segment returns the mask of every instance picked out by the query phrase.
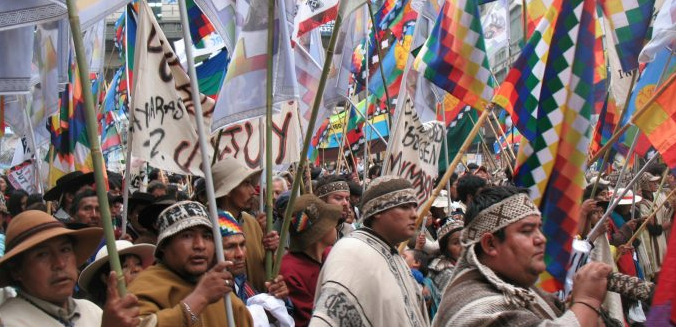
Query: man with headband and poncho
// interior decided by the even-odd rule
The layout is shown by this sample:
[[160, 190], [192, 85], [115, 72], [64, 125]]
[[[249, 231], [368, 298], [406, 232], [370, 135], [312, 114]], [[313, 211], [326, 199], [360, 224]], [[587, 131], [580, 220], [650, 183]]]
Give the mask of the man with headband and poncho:
[[474, 198], [465, 215], [465, 226], [461, 238], [463, 250], [452, 278], [445, 290], [433, 326], [597, 326], [599, 319], [599, 309], [606, 294], [607, 279], [612, 267], [602, 263], [592, 262], [582, 267], [575, 276], [570, 305], [567, 310], [553, 295], [546, 293], [534, 286], [539, 276], [545, 269], [544, 255], [546, 239], [542, 232], [542, 218], [537, 206], [528, 198], [527, 190], [510, 187], [494, 187], [481, 190]]

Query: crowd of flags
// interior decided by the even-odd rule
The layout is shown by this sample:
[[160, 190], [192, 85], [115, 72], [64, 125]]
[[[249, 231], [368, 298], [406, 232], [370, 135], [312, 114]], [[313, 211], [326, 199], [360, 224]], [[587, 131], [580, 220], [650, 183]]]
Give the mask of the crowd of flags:
[[[272, 82], [274, 110], [295, 101], [303, 132], [312, 134], [310, 160], [319, 161], [321, 149], [345, 148], [346, 154], [389, 135], [388, 122], [396, 117], [395, 104], [410, 99], [422, 120], [445, 121], [451, 157], [483, 110], [493, 106], [503, 135], [498, 135], [493, 154], [502, 154], [507, 147], [519, 145], [514, 174], [515, 184], [530, 188], [531, 194], [543, 213], [544, 230], [549, 239], [545, 257], [548, 272], [541, 278], [541, 286], [552, 292], [561, 288], [565, 277], [577, 220], [575, 213], [583, 190], [587, 160], [601, 149], [621, 125], [635, 124], [612, 150], [626, 156], [631, 142], [637, 138], [636, 153], [643, 156], [655, 150], [672, 169], [676, 169], [676, 142], [669, 133], [676, 127], [673, 74], [676, 68], [669, 31], [674, 25], [674, 0], [665, 0], [661, 8], [654, 8], [656, 0], [524, 0], [523, 34], [518, 41], [510, 30], [510, 2], [503, 0], [434, 0], [421, 3], [411, 0], [386, 0], [375, 9], [362, 0], [276, 0], [275, 17], [267, 17], [268, 1], [186, 0], [193, 46], [209, 54], [198, 59], [197, 76], [200, 92], [216, 101], [210, 126], [213, 133], [230, 124], [265, 115], [265, 85]], [[126, 140], [134, 87], [137, 26], [140, 2], [127, 0], [78, 1], [86, 34], [90, 41], [91, 81], [98, 109], [99, 132], [104, 154], [120, 153]], [[42, 88], [58, 79], [62, 87], [59, 98], [33, 94], [42, 122], [51, 148], [41, 156], [50, 163], [49, 184], [71, 170], [92, 170], [84, 119], [82, 92], [89, 92], [79, 80], [71, 46], [58, 47], [61, 28], [54, 27], [44, 38], [38, 56]], [[121, 64], [108, 83], [98, 54], [104, 53], [100, 17], [120, 8], [125, 8], [114, 26], [114, 42]], [[516, 44], [520, 52], [501, 85], [493, 74], [490, 59], [497, 47], [506, 47], [508, 55]], [[342, 17], [336, 50], [329, 58], [324, 52], [319, 27]], [[16, 103], [0, 96], [0, 124], [17, 125]], [[307, 130], [310, 110], [317, 96], [322, 96], [318, 121], [313, 131]], [[317, 94], [322, 67], [327, 59], [332, 64], [323, 94]], [[274, 19], [273, 52], [267, 53], [267, 19]], [[274, 80], [268, 81], [266, 74], [271, 56]], [[215, 51], [203, 50], [215, 39], [220, 40]], [[488, 5], [490, 17], [482, 19], [480, 7]], [[652, 97], [660, 87], [666, 88], [656, 99]], [[503, 120], [507, 114], [512, 122], [508, 128]], [[446, 167], [444, 154], [438, 168]]]

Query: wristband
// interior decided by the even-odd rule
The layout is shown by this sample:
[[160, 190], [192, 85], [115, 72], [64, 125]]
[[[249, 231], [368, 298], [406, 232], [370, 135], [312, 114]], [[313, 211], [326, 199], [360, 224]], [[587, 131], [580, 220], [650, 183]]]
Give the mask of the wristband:
[[585, 302], [579, 301], [574, 301], [576, 302], [572, 302], [571, 306], [575, 304], [582, 304], [595, 312], [600, 316], [602, 315], [600, 311], [599, 310], [595, 308], [591, 305]]
[[199, 320], [198, 316], [195, 315], [188, 304], [184, 302], [182, 302], [183, 306], [185, 310], [188, 314], [190, 319], [190, 325], [195, 325], [198, 321]]

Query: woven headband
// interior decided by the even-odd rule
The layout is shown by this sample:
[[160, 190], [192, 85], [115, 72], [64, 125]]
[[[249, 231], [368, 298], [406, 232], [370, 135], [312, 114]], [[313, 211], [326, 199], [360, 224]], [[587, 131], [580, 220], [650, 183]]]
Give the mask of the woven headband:
[[467, 247], [478, 242], [483, 234], [488, 233], [493, 233], [507, 226], [531, 215], [539, 215], [541, 214], [537, 207], [528, 196], [527, 194], [521, 193], [509, 197], [481, 211], [466, 227], [463, 231], [461, 239], [463, 247]]
[[344, 181], [336, 181], [321, 186], [317, 188], [316, 193], [317, 196], [321, 198], [332, 193], [341, 191], [345, 191], [349, 192], [350, 191], [348, 183]]
[[368, 218], [380, 212], [402, 205], [412, 203], [417, 203], [416, 192], [412, 189], [408, 188], [408, 189], [399, 190], [388, 193], [375, 198], [369, 201], [363, 205], [362, 210], [363, 219]]

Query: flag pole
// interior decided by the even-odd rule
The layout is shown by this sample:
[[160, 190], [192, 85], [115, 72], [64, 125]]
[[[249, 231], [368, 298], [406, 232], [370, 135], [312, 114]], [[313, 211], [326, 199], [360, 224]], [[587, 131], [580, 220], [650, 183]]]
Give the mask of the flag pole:
[[[447, 137], [448, 131], [448, 127], [447, 118], [445, 112], [445, 104], [443, 101], [439, 102], [437, 98], [438, 107], [440, 107], [442, 114], [443, 121], [444, 127], [443, 145], [445, 159], [445, 163], [448, 170], [449, 158], [449, 150]], [[447, 205], [449, 215], [452, 211], [451, 184], [446, 182], [447, 200], [448, 198]], [[436, 92], [435, 95], [436, 97]]]
[[[507, 145], [507, 148], [512, 159], [516, 160], [516, 155], [512, 146], [511, 142], [508, 141], [505, 132], [502, 128], [498, 122], [498, 118], [494, 112], [491, 112], [493, 119], [495, 119], [497, 127], [497, 129], [499, 132], [499, 136], [500, 136], [504, 137]], [[494, 128], [491, 120], [489, 118], [489, 123], [494, 133], [495, 133], [495, 129]], [[513, 172], [511, 165], [509, 165], [511, 171]]]
[[[321, 76], [318, 86], [317, 92], [313, 103], [311, 115], [307, 130], [311, 132], [314, 128], [322, 98], [326, 85], [327, 78], [332, 64], [332, 59], [343, 19], [343, 9], [347, 1], [341, 1], [338, 13], [335, 20], [333, 29], [329, 43], [327, 48]], [[291, 220], [291, 216], [300, 185], [301, 178], [294, 178], [289, 200], [285, 213], [280, 238], [280, 246], [278, 247], [273, 268], [273, 276], [277, 275], [281, 267], [281, 260], [285, 250], [283, 245], [286, 244]], [[299, 163], [298, 171], [303, 171], [307, 162], [307, 154], [310, 146], [312, 133], [307, 132], [304, 139], [303, 146]]]
[[[202, 169], [205, 176], [205, 184], [212, 227], [213, 237], [217, 261], [220, 262], [225, 262], [224, 253], [218, 220], [218, 214], [216, 204], [213, 182], [213, 176], [211, 170], [210, 159], [208, 155], [208, 141], [204, 126], [204, 122], [202, 106], [192, 49], [192, 38], [189, 29], [188, 15], [185, 0], [178, 0], [179, 8], [188, 69], [188, 73], [190, 81], [192, 101], [194, 106], [199, 145], [202, 162]], [[228, 326], [233, 327], [235, 326], [230, 294], [224, 294], [224, 301]]]
[[[495, 167], [497, 167], [489, 151], [484, 138], [481, 132], [479, 132], [478, 135], [480, 139], [481, 147], [487, 153], [489, 160], [490, 163]], [[470, 114], [468, 116], [472, 122], [472, 123], [476, 124]], [[485, 120], [489, 122], [490, 125], [490, 117]], [[479, 154], [479, 150], [478, 149], [477, 154]]]
[[[128, 216], [129, 191], [131, 180], [131, 164], [133, 135], [132, 130], [132, 123], [129, 123], [127, 135], [127, 144], [126, 142], [127, 150], [125, 160], [125, 169], [123, 185], [123, 209], [121, 227], [121, 236], [123, 237], [126, 233], [126, 228]], [[125, 41], [124, 57], [125, 59], [125, 79], [128, 104], [131, 105], [132, 101], [129, 74], [128, 28], [129, 24], [129, 11], [127, 6], [124, 7], [125, 25], [124, 29], [125, 33], [124, 37]]]
[[[382, 142], [386, 145], [389, 143], [384, 139], [384, 137], [378, 131], [373, 124], [373, 123], [370, 122], [365, 115], [358, 110], [356, 110], [357, 114], [363, 118], [366, 124], [370, 126], [372, 131], [376, 133], [376, 134]], [[352, 106], [357, 107], [354, 103], [351, 103]], [[368, 100], [366, 100], [367, 102], [368, 104]], [[352, 102], [351, 100], [348, 101]]]
[[121, 297], [125, 296], [127, 292], [125, 283], [125, 279], [122, 269], [115, 242], [115, 237], [112, 223], [109, 203], [106, 190], [106, 173], [99, 139], [97, 119], [94, 104], [94, 100], [89, 77], [89, 65], [85, 57], [85, 52], [83, 42], [82, 32], [80, 28], [80, 21], [76, 6], [75, 0], [66, 0], [70, 25], [79, 73], [80, 82], [84, 101], [84, 105], [87, 133], [90, 144], [91, 156], [93, 161], [95, 182], [101, 217], [101, 222], [104, 232], [110, 263], [111, 270], [116, 272], [117, 278], [117, 285], [118, 291]]
[[[364, 9], [364, 11], [369, 13], [369, 15], [364, 15], [365, 51], [365, 93], [364, 106], [365, 110], [365, 114], [361, 113], [366, 125], [368, 125], [368, 115], [369, 93], [369, 51], [368, 22], [370, 18], [371, 7], [370, 0], [366, 0], [367, 5]], [[370, 130], [368, 136], [364, 132], [364, 148], [362, 168], [363, 178], [362, 192], [366, 193], [366, 180], [368, 168], [368, 152], [371, 133]], [[387, 86], [383, 80], [384, 89], [386, 90]], [[359, 108], [355, 106], [355, 111], [360, 112]], [[357, 174], [359, 174], [358, 167], [355, 167]], [[389, 96], [386, 92], [386, 96], [389, 102]], [[378, 66], [382, 69], [382, 64]], [[375, 28], [374, 30], [374, 37], [375, 35]], [[369, 129], [373, 131], [373, 128]]]
[[[375, 47], [378, 60], [379, 71], [382, 79], [387, 103], [386, 104], [386, 108], [388, 120], [388, 126], [392, 127], [391, 126], [392, 122], [390, 118], [391, 113], [389, 108], [391, 104], [391, 100], [388, 89], [384, 72], [384, 69], [382, 65], [382, 55], [380, 51], [381, 47], [380, 43], [381, 41], [378, 37], [378, 27], [376, 24], [375, 15], [374, 15], [371, 1], [366, 1], [367, 7], [371, 21], [373, 25], [374, 37], [375, 42], [376, 40], [376, 47]], [[366, 53], [366, 65], [365, 69], [368, 75], [368, 43], [369, 39], [367, 34], [366, 44], [367, 42]], [[367, 105], [368, 103], [368, 95], [367, 97]], [[368, 29], [365, 30], [368, 31]]]
[[[481, 126], [488, 117], [492, 108], [492, 104], [485, 108], [484, 109], [477, 122], [467, 136], [451, 163], [449, 164], [445, 173], [441, 178], [439, 182], [427, 200], [419, 207], [415, 224], [416, 231], [421, 225], [423, 217], [425, 217], [429, 211], [435, 199], [439, 196], [440, 192], [448, 182], [458, 164], [459, 164], [464, 154], [471, 145], [473, 140], [479, 132]], [[400, 244], [399, 249], [400, 253], [406, 245], [405, 242]]]
[[[41, 160], [40, 152], [36, 143], [35, 138], [35, 131], [33, 127], [32, 120], [29, 114], [27, 106], [25, 103], [23, 103], [24, 111], [26, 116], [27, 122], [29, 128], [31, 141], [31, 145], [33, 148], [35, 160], [34, 163], [35, 169], [36, 171], [34, 176], [36, 180], [37, 192], [42, 194], [43, 187], [42, 183]], [[24, 97], [19, 97], [21, 102], [23, 102], [21, 99], [25, 100]], [[31, 106], [33, 105], [33, 101], [31, 101]]]
[[661, 87], [656, 90], [647, 102], [634, 113], [630, 119], [630, 123], [624, 125], [616, 131], [604, 146], [592, 157], [587, 161], [587, 165], [599, 159], [600, 156], [605, 154], [605, 152], [609, 150], [619, 138], [622, 134], [628, 130], [636, 120], [640, 118], [651, 106], [656, 99], [664, 93], [670, 84], [676, 80], [676, 74], [672, 74], [663, 84]]
[[[273, 204], [272, 193], [270, 189], [272, 185], [272, 137], [273, 93], [273, 57], [275, 18], [275, 0], [268, 0], [267, 44], [266, 95], [265, 154], [265, 167], [266, 189], [265, 195], [266, 203], [265, 209], [266, 215], [266, 235], [272, 231], [273, 217]], [[266, 250], [265, 255], [265, 266], [266, 280], [272, 280], [272, 272], [273, 254], [272, 250]], [[280, 24], [284, 24], [285, 20], [280, 19]]]

